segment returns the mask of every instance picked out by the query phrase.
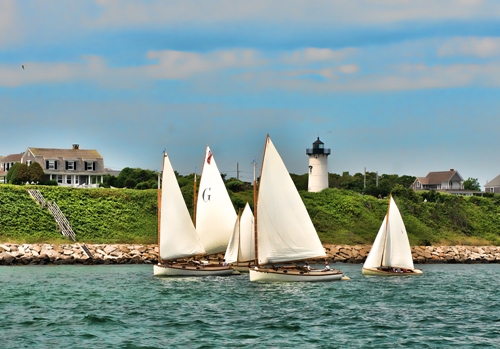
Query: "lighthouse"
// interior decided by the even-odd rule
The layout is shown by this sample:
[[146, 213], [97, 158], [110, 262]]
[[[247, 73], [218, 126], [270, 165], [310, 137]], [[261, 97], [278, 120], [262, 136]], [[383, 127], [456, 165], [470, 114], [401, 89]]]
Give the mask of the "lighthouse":
[[306, 153], [309, 157], [308, 192], [318, 192], [324, 189], [328, 188], [328, 157], [330, 154], [330, 149], [325, 149], [324, 144], [318, 137], [316, 141], [312, 144], [312, 149], [306, 149]]

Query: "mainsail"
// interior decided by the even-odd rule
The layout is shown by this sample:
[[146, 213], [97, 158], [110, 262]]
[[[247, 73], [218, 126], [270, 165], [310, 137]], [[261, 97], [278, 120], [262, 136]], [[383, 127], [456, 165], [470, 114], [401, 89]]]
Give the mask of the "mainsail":
[[254, 249], [255, 245], [254, 238], [254, 217], [248, 202], [243, 211], [236, 221], [233, 232], [226, 251], [225, 258], [227, 263], [246, 262], [254, 261]]
[[199, 235], [201, 243], [207, 254], [211, 254], [225, 252], [232, 234], [237, 215], [234, 208], [210, 148], [207, 146], [203, 168], [199, 187], [199, 191], [196, 209], [196, 229]]
[[259, 265], [271, 263], [285, 262], [315, 258], [325, 257], [325, 252], [303, 202], [281, 158], [268, 135], [266, 144], [259, 187], [257, 210], [258, 258]]
[[163, 164], [160, 224], [160, 258], [163, 260], [169, 260], [202, 254], [205, 252], [199, 240], [180, 189], [173, 169], [167, 154], [165, 152]]
[[396, 267], [408, 269], [414, 269], [414, 267], [411, 250], [405, 226], [398, 208], [391, 194], [390, 198], [388, 211], [382, 223], [376, 238], [363, 267], [365, 268], [390, 267]]

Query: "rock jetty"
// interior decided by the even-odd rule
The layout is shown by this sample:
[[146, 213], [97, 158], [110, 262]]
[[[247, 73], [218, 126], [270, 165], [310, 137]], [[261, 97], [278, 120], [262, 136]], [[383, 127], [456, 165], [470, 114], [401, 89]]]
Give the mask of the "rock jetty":
[[[440, 263], [500, 263], [500, 246], [461, 246], [412, 246], [411, 249], [414, 262], [419, 264]], [[328, 260], [335, 262], [360, 263], [364, 263], [372, 245], [324, 245]]]
[[[0, 265], [20, 265], [73, 264], [91, 265], [102, 264], [153, 264], [158, 262], [158, 245], [118, 244], [102, 244], [86, 245], [92, 254], [92, 258], [88, 257], [78, 244], [65, 244], [61, 245], [45, 244], [19, 244], [5, 243], [0, 245]], [[418, 264], [435, 263], [500, 263], [500, 247], [492, 246], [412, 246], [413, 261]], [[364, 263], [371, 247], [370, 245], [324, 245], [327, 255], [327, 259], [333, 262], [356, 263]], [[222, 254], [213, 256], [215, 260], [223, 258]]]

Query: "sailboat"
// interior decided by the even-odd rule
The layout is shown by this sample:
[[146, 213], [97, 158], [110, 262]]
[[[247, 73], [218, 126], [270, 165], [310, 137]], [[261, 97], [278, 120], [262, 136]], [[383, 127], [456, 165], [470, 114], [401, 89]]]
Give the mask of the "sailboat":
[[405, 226], [398, 208], [391, 194], [390, 197], [388, 211], [383, 221], [367, 258], [363, 266], [362, 271], [362, 275], [398, 276], [421, 275], [424, 273], [419, 269], [415, 269], [413, 262], [411, 250]]
[[163, 159], [162, 188], [158, 188], [159, 200], [159, 230], [158, 234], [159, 256], [159, 260], [158, 264], [153, 266], [153, 271], [155, 276], [205, 276], [216, 275], [220, 276], [231, 275], [233, 271], [230, 267], [218, 266], [204, 265], [196, 261], [185, 261], [186, 259], [205, 254], [205, 250], [202, 245], [190, 216], [184, 200], [168, 155], [165, 151]]
[[196, 206], [196, 229], [202, 245], [208, 255], [225, 252], [232, 234], [237, 215], [212, 153], [207, 144]]
[[234, 226], [233, 233], [230, 240], [224, 257], [227, 263], [231, 264], [234, 269], [241, 272], [248, 272], [248, 268], [251, 262], [253, 262], [255, 258], [254, 249], [255, 245], [254, 230], [254, 219], [252, 211], [248, 203], [247, 202], [243, 210], [239, 215]]
[[[319, 258], [326, 258], [325, 252], [303, 202], [281, 158], [268, 135], [266, 140], [256, 205], [256, 214], [254, 218], [255, 230], [255, 267], [249, 270], [250, 281], [278, 282], [321, 281], [330, 281], [341, 280], [343, 276], [341, 271], [334, 269], [322, 271], [312, 271], [295, 265], [274, 267], [274, 264], [300, 261]], [[256, 181], [254, 177], [254, 186]]]

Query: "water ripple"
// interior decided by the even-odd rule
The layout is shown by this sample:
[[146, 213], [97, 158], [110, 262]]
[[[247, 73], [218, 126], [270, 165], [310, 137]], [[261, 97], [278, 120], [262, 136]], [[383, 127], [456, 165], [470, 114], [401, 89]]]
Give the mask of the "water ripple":
[[368, 348], [495, 348], [500, 334], [500, 288], [500, 265], [424, 265], [424, 277], [390, 278], [363, 277], [360, 265], [339, 265], [340, 269], [352, 278], [350, 282], [288, 284], [282, 283], [250, 283], [247, 275], [233, 277], [160, 279], [153, 277], [151, 265], [114, 266], [0, 267], [0, 328], [1, 348], [49, 348], [64, 347], [97, 348]]

